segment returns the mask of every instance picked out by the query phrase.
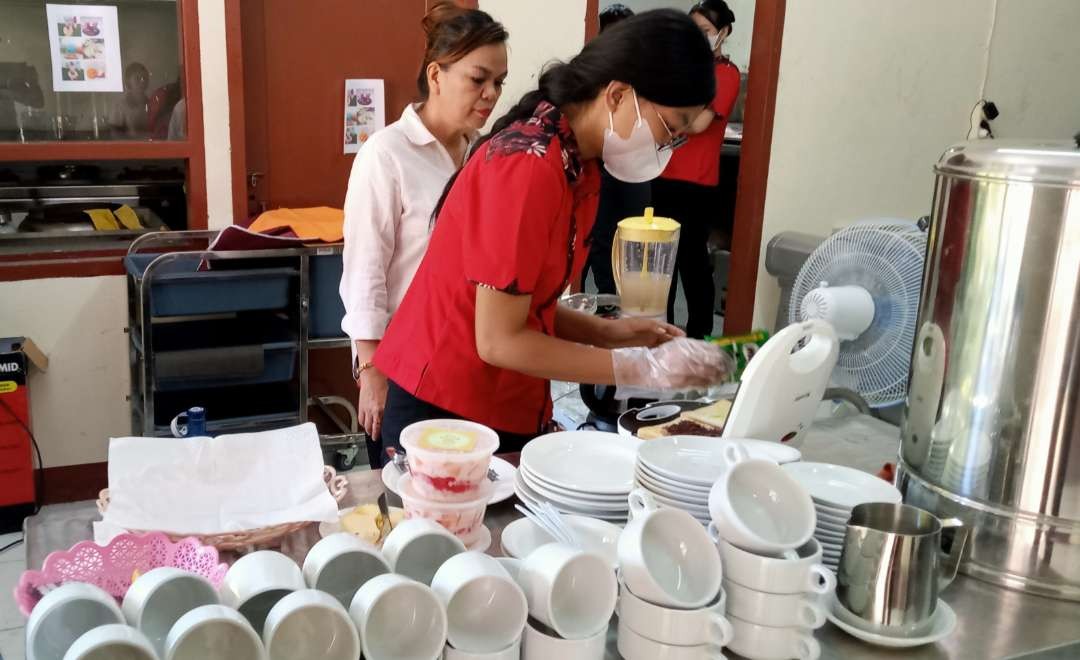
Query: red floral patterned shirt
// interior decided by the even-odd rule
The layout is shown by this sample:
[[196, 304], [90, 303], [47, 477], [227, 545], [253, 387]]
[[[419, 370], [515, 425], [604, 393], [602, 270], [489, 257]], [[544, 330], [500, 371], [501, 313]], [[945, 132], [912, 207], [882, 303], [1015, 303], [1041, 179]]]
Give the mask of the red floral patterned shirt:
[[579, 278], [588, 252], [586, 241], [596, 216], [600, 180], [596, 161], [581, 162], [577, 143], [565, 117], [553, 105], [542, 103], [531, 118], [513, 124], [490, 140], [471, 157], [454, 184], [437, 219], [427, 253], [374, 358], [375, 365], [394, 382], [423, 401], [501, 431], [520, 434], [538, 433], [551, 416], [550, 388], [547, 381], [490, 365], [480, 360], [475, 343], [475, 299], [478, 285], [531, 298], [528, 328], [554, 336], [557, 300], [570, 282]]

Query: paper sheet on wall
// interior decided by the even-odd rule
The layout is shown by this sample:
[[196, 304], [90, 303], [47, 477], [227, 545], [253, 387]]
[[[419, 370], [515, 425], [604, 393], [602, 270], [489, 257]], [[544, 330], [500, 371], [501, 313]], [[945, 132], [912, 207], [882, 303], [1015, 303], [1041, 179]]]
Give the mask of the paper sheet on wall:
[[323, 459], [316, 427], [311, 423], [267, 432], [180, 439], [127, 437], [111, 439], [108, 462], [110, 503], [102, 522], [125, 529], [165, 531], [175, 533], [212, 534], [256, 529], [291, 522], [309, 521], [336, 522], [338, 506], [323, 479]]
[[123, 73], [120, 51], [119, 30], [116, 6], [46, 4], [46, 10], [52, 68], [53, 90], [59, 92], [123, 92]]
[[344, 153], [356, 153], [371, 134], [385, 126], [385, 106], [384, 83], [383, 79], [346, 79], [345, 84], [344, 111]]

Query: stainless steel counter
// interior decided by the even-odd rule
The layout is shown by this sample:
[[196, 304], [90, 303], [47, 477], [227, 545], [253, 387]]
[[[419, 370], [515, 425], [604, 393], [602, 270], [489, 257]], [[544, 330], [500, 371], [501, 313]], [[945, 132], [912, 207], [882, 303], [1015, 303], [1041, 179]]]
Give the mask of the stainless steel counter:
[[[1026, 655], [1045, 649], [1080, 642], [1080, 604], [1060, 601], [1004, 590], [961, 575], [942, 595], [957, 613], [959, 624], [955, 634], [940, 643], [915, 649], [891, 650], [871, 646], [852, 638], [829, 623], [817, 633], [826, 660], [860, 658], [891, 660], [955, 659], [972, 660], [1020, 657], [1051, 659], [1080, 657], [1080, 650], [1066, 649], [1053, 653]], [[898, 442], [897, 428], [872, 418], [857, 415], [838, 419], [819, 419], [807, 436], [802, 449], [805, 460], [827, 461], [876, 472], [884, 462], [895, 458]], [[49, 552], [68, 548], [78, 541], [92, 538], [92, 522], [99, 517], [92, 501], [44, 507], [40, 514], [26, 520], [27, 566], [39, 567]], [[490, 508], [486, 520], [494, 538], [489, 554], [501, 555], [501, 530], [519, 516], [510, 500]], [[373, 500], [382, 487], [378, 472], [350, 473], [351, 492], [347, 504]], [[283, 550], [301, 561], [317, 535], [313, 528], [290, 538]], [[616, 659], [613, 625], [608, 657]]]

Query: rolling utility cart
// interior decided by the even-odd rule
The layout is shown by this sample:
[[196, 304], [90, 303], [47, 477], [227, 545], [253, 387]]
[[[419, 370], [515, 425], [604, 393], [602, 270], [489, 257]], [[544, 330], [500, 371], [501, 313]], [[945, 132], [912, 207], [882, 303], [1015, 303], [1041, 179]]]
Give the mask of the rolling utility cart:
[[[339, 325], [345, 311], [337, 291], [342, 269], [342, 245], [261, 250], [211, 250], [207, 247], [218, 234], [214, 230], [149, 233], [132, 242], [125, 260], [128, 284], [132, 430], [136, 435], [171, 437], [170, 420], [194, 405], [207, 410], [207, 432], [213, 434], [259, 431], [307, 422], [309, 407], [316, 407], [336, 428], [321, 436], [328, 461], [343, 471], [354, 466], [367, 437], [357, 428], [355, 405], [339, 397], [310, 396], [307, 359], [310, 350], [350, 346]], [[330, 407], [345, 409], [344, 420]]]

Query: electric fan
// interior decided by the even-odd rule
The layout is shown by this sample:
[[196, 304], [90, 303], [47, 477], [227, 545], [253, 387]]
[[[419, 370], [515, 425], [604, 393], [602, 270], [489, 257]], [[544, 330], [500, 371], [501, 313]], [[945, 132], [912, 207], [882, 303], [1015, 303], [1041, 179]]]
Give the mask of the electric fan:
[[816, 319], [830, 322], [841, 342], [837, 365], [832, 374], [832, 385], [857, 391], [871, 407], [882, 408], [901, 402], [906, 395], [926, 250], [926, 234], [915, 222], [892, 219], [860, 221], [835, 233], [813, 251], [799, 272], [792, 291], [789, 318], [792, 323]]

